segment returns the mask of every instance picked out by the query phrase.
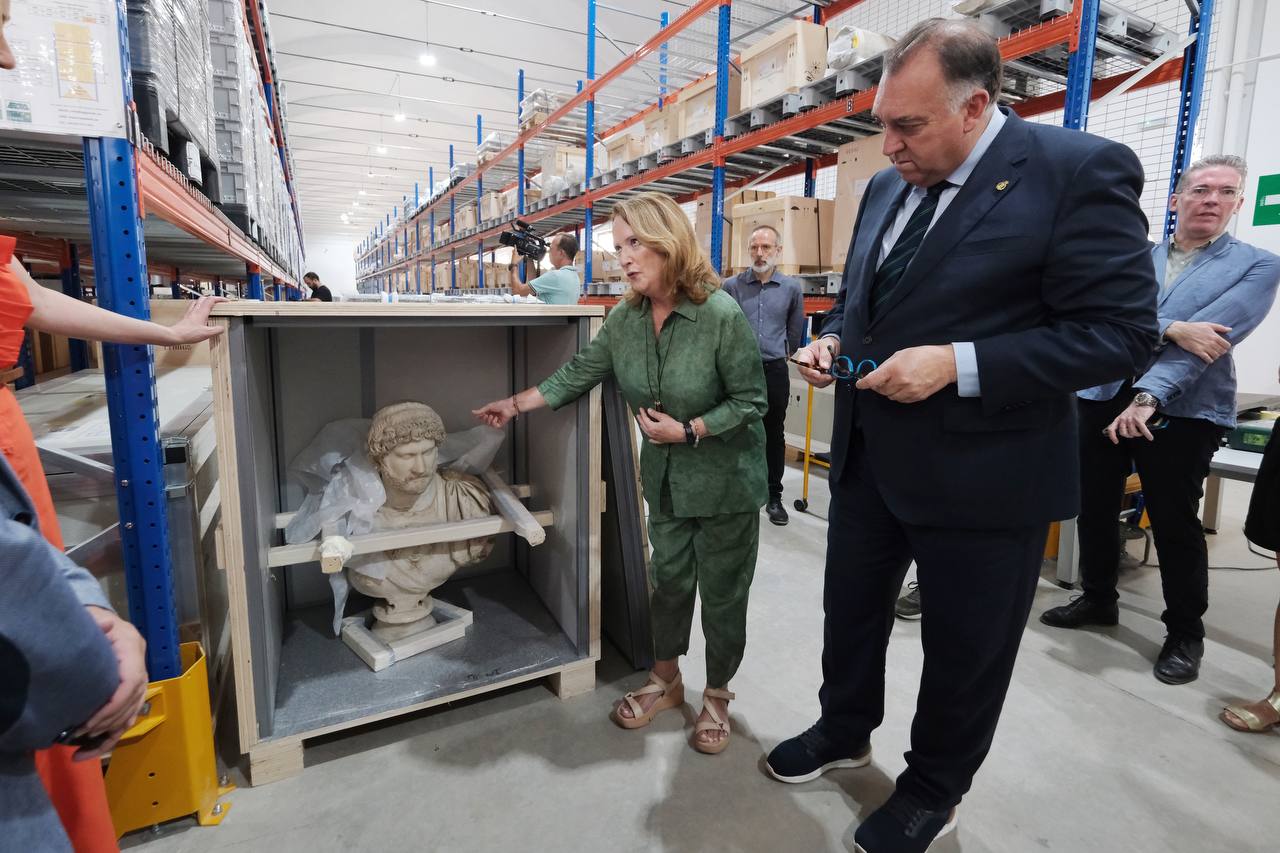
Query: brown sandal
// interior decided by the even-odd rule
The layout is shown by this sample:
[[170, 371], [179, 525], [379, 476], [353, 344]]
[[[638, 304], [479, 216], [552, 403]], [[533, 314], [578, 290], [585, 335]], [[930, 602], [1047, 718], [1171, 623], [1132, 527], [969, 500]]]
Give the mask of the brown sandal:
[[[707, 720], [702, 720], [696, 723], [692, 746], [698, 751], [705, 754], [718, 754], [728, 747], [731, 732], [727, 712], [724, 720], [721, 720], [714, 706], [707, 701], [708, 697], [731, 701], [736, 698], [735, 694], [725, 689], [706, 688], [703, 693], [703, 708], [711, 719]], [[705, 731], [719, 731], [722, 736], [716, 742], [705, 742], [698, 739], [698, 734]]]
[[[1220, 715], [1220, 719], [1233, 730], [1249, 733], [1264, 733], [1280, 725], [1280, 719], [1268, 722], [1263, 719], [1252, 707], [1261, 710], [1261, 706], [1268, 706], [1280, 716], [1280, 689], [1274, 690], [1267, 698], [1256, 703], [1232, 705], [1226, 706]], [[1234, 716], [1240, 723], [1232, 721], [1229, 716]]]
[[[610, 718], [623, 729], [637, 729], [648, 725], [659, 712], [672, 708], [678, 707], [684, 703], [684, 688], [680, 672], [668, 683], [650, 671], [647, 683], [637, 691], [627, 693], [614, 707], [610, 714]], [[661, 694], [660, 698], [646, 711], [635, 698], [655, 693]], [[630, 718], [622, 716], [619, 711], [624, 703], [629, 706], [632, 714]]]

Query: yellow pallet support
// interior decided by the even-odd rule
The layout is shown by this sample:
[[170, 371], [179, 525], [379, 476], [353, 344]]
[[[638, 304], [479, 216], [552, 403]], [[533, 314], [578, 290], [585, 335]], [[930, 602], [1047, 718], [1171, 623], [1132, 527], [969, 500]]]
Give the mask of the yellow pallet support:
[[217, 801], [235, 786], [220, 784], [214, 751], [206, 658], [199, 642], [181, 644], [182, 675], [149, 684], [143, 711], [136, 724], [128, 730], [111, 754], [105, 778], [111, 816], [118, 837], [130, 831], [194, 814], [200, 825], [218, 825], [231, 806]]

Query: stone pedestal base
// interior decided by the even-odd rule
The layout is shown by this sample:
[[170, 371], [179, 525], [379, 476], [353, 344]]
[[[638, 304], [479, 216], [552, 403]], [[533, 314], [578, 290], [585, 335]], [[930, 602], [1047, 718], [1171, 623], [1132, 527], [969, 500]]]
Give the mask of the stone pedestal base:
[[472, 621], [472, 612], [437, 599], [430, 618], [423, 621], [421, 629], [395, 639], [384, 638], [369, 627], [372, 617], [371, 613], [344, 618], [341, 636], [345, 644], [355, 652], [373, 671], [379, 671], [393, 664], [443, 644], [462, 638]]

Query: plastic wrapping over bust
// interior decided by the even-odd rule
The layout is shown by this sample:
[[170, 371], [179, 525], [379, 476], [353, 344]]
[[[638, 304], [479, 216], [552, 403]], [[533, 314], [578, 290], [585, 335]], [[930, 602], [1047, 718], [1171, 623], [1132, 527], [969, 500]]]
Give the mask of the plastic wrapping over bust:
[[[307, 496], [285, 530], [285, 542], [295, 544], [313, 541], [323, 530], [327, 535], [350, 536], [371, 532], [374, 516], [387, 498], [380, 475], [367, 454], [367, 437], [371, 421], [367, 419], [346, 419], [327, 424], [289, 466], [287, 473], [306, 488]], [[503, 431], [479, 425], [469, 430], [447, 434], [438, 454], [439, 468], [478, 475], [491, 465], [505, 438]]]

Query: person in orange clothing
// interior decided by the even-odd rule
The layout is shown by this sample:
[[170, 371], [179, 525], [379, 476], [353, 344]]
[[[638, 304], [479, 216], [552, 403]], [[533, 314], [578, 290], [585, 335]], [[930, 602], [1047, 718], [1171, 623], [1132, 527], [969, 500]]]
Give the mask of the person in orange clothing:
[[[107, 753], [137, 717], [146, 690], [145, 643], [134, 627], [109, 609], [81, 601], [112, 644], [120, 669], [120, 684], [114, 696], [82, 727], [81, 734], [106, 738], [95, 748], [77, 751], [72, 747], [57, 747], [37, 753], [37, 767], [76, 853], [95, 853], [118, 850], [98, 758]], [[178, 345], [206, 340], [221, 331], [207, 326], [208, 313], [217, 299], [204, 298], [193, 303], [184, 319], [170, 328], [116, 314], [39, 286], [13, 256], [16, 240], [0, 235], [0, 371], [15, 363], [24, 339], [23, 325], [71, 337], [128, 344]], [[31, 432], [10, 389], [0, 385], [0, 448], [34, 503], [42, 533], [53, 546], [64, 548], [51, 498]], [[10, 0], [0, 0], [0, 69], [15, 69], [16, 59], [3, 34], [10, 19]]]
[[[38, 752], [35, 760], [41, 777], [77, 853], [118, 850], [98, 758], [110, 751], [136, 719], [147, 685], [143, 640], [134, 627], [109, 609], [86, 603], [87, 610], [110, 640], [120, 666], [120, 686], [109, 702], [86, 723], [83, 734], [106, 737], [97, 748], [77, 751], [73, 747], [61, 746]], [[184, 319], [170, 328], [116, 314], [39, 286], [13, 256], [15, 239], [0, 235], [0, 370], [15, 364], [24, 338], [24, 325], [67, 336], [126, 343], [169, 345], [200, 342], [221, 331], [207, 325], [208, 312], [219, 299], [206, 298], [193, 302]], [[55, 547], [64, 548], [52, 501], [33, 437], [12, 391], [0, 385], [0, 450], [17, 474], [35, 506], [43, 534]]]

